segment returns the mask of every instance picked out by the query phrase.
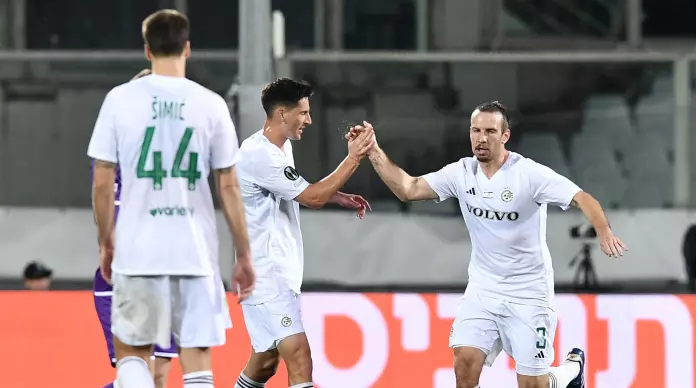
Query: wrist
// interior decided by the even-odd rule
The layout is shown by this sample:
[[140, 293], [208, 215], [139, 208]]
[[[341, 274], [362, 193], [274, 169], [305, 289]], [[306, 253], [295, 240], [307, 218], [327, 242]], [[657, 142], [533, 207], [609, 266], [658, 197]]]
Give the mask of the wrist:
[[341, 197], [341, 196], [340, 192], [336, 192], [329, 198], [329, 202], [333, 203], [337, 203], [339, 198]]
[[375, 145], [367, 154], [368, 158], [372, 159], [376, 159], [381, 154], [381, 150], [378, 145]]
[[251, 262], [252, 260], [252, 255], [250, 249], [242, 250], [238, 250], [237, 248], [236, 253], [236, 262]]
[[362, 156], [352, 155], [348, 155], [348, 158], [353, 164], [358, 165], [361, 163]]
[[611, 227], [608, 225], [604, 225], [596, 226], [594, 225], [593, 227], [596, 232], [597, 235], [601, 235], [610, 234], [612, 233]]

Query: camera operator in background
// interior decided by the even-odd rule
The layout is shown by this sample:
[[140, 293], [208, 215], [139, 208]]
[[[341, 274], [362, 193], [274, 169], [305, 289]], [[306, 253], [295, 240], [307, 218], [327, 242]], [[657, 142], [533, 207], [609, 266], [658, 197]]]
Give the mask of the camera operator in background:
[[688, 229], [684, 237], [682, 249], [685, 262], [685, 266], [688, 278], [688, 288], [690, 292], [695, 293], [696, 291], [696, 224], [692, 224]]
[[25, 266], [23, 273], [23, 277], [25, 288], [28, 290], [49, 290], [51, 285], [53, 271], [42, 263], [36, 261], [32, 261]]

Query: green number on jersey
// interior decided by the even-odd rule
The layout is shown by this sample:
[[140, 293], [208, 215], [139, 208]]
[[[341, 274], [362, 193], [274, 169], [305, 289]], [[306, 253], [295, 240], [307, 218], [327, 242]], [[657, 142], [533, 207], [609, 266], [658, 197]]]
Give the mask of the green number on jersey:
[[[161, 151], [153, 151], [153, 170], [145, 170], [145, 167], [155, 130], [155, 127], [147, 127], [143, 143], [142, 144], [137, 167], [137, 178], [148, 178], [153, 179], [153, 190], [162, 190], [163, 179], [167, 177], [167, 171], [163, 169], [162, 162], [162, 155]], [[188, 190], [194, 190], [196, 181], [201, 178], [201, 172], [197, 169], [198, 153], [194, 152], [189, 152], [189, 161], [188, 168], [184, 170], [181, 169], [182, 162], [193, 133], [193, 128], [187, 128], [180, 141], [175, 157], [171, 171], [171, 177], [176, 178], [186, 178], [188, 182]]]
[[172, 178], [186, 178], [188, 182], [188, 190], [194, 190], [196, 181], [201, 178], [201, 172], [197, 170], [198, 153], [194, 152], [189, 152], [189, 162], [187, 170], [182, 170], [181, 167], [184, 155], [191, 139], [193, 132], [193, 128], [186, 128], [177, 150], [171, 173]]
[[537, 349], [546, 349], [547, 345], [547, 331], [545, 327], [539, 327], [535, 329], [538, 335], [539, 335], [541, 339], [537, 341], [535, 345]]

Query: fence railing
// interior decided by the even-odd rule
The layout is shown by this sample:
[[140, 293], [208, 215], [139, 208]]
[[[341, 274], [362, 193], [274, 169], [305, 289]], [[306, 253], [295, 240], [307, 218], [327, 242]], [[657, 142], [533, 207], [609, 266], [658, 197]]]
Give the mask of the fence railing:
[[[689, 207], [694, 191], [694, 145], [695, 127], [691, 114], [691, 86], [694, 75], [690, 65], [695, 63], [695, 54], [686, 52], [517, 52], [502, 53], [454, 52], [441, 53], [419, 52], [336, 52], [292, 51], [276, 63], [277, 76], [310, 77], [318, 78], [317, 83], [329, 90], [356, 94], [353, 98], [374, 99], [375, 94], [392, 89], [391, 83], [381, 81], [381, 74], [409, 71], [415, 76], [439, 79], [414, 82], [407, 87], [428, 90], [439, 100], [444, 97], [449, 100], [450, 94], [443, 94], [442, 87], [462, 82], [462, 94], [468, 92], [474, 101], [489, 99], [517, 99], [522, 106], [528, 96], [553, 87], [579, 84], [587, 79], [580, 76], [587, 70], [602, 79], [608, 78], [617, 81], [620, 75], [648, 70], [670, 74], [667, 85], [670, 104], [664, 113], [673, 117], [671, 122], [666, 122], [660, 130], [668, 131], [665, 141], [672, 144], [673, 154], [672, 170], [673, 204], [679, 207]], [[95, 88], [105, 88], [123, 81], [148, 64], [141, 51], [0, 51], [0, 81], [6, 98], [23, 86], [60, 85], [64, 83], [78, 83]], [[194, 51], [188, 71], [193, 78], [206, 80], [205, 84], [223, 94], [236, 78], [239, 57], [236, 51]], [[569, 108], [552, 99], [551, 105], [558, 108], [528, 115], [520, 121], [536, 128], [549, 121], [555, 126], [581, 114], [580, 107]], [[328, 172], [333, 166], [328, 155], [330, 132], [314, 145], [322, 157], [321, 169]], [[411, 122], [408, 112], [403, 118], [399, 115], [377, 120], [388, 127]], [[547, 70], [559, 71], [559, 67], [570, 67], [566, 76], [547, 78]], [[449, 114], [445, 121], [447, 126], [463, 125], [462, 118]], [[257, 128], [257, 123], [238, 127], [243, 137]], [[480, 78], [499, 78], [498, 87], [480, 84]], [[539, 68], [540, 83], [533, 82], [530, 75]], [[504, 78], [494, 68], [507, 67]], [[318, 112], [314, 112], [316, 123], [323, 123]], [[470, 103], [461, 107], [462, 113], [470, 107]], [[401, 84], [397, 88], [404, 91], [407, 85]], [[499, 87], [509, 91], [502, 96]], [[374, 74], [375, 78], [366, 78], [366, 74]], [[0, 130], [0, 143], [4, 134]]]

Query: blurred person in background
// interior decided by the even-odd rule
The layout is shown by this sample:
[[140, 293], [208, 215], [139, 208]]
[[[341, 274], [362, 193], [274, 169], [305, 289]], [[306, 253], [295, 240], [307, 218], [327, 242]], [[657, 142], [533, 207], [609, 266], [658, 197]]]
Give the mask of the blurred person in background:
[[300, 224], [299, 204], [316, 210], [331, 202], [355, 210], [361, 220], [369, 208], [367, 201], [360, 196], [338, 192], [353, 174], [373, 144], [372, 130], [368, 131], [348, 143], [348, 155], [333, 173], [316, 183], [310, 184], [295, 169], [291, 140], [300, 140], [306, 127], [312, 123], [309, 99], [313, 93], [311, 86], [306, 83], [284, 78], [267, 85], [262, 92], [261, 101], [267, 116], [262, 129], [245, 140], [241, 146], [239, 168], [241, 187], [253, 252], [253, 262], [258, 277], [251, 297], [242, 302], [244, 318], [253, 349], [245, 369], [241, 373], [234, 388], [261, 388], [275, 374], [281, 356], [288, 370], [288, 385], [293, 388], [313, 388], [311, 351], [302, 321], [299, 295], [303, 276], [303, 248]]
[[[113, 336], [111, 332], [111, 313], [113, 290], [112, 285], [103, 278], [99, 266], [94, 276], [93, 287], [94, 301], [96, 312], [102, 328], [106, 343], [108, 354], [112, 367], [116, 367], [116, 356], [114, 347]], [[174, 338], [171, 336], [171, 345], [168, 349], [155, 345], [153, 355], [154, 362], [151, 365], [154, 376], [154, 383], [156, 388], [164, 388], [167, 383], [167, 378], [171, 367], [170, 360], [178, 356], [178, 350]], [[115, 176], [114, 192], [115, 203], [114, 218], [116, 223], [119, 212], [121, 189], [121, 173], [117, 165]], [[151, 69], [144, 69], [131, 80], [138, 79], [151, 74]], [[103, 388], [114, 388], [114, 383], [109, 383]], [[94, 169], [94, 160], [92, 163], [92, 169]]]
[[53, 271], [42, 263], [36, 261], [32, 261], [26, 265], [23, 271], [23, 277], [25, 288], [29, 290], [49, 290], [51, 285]]
[[688, 229], [684, 237], [683, 245], [682, 249], [685, 262], [685, 266], [688, 279], [688, 288], [690, 292], [695, 293], [696, 291], [696, 224], [692, 224]]
[[[185, 388], [209, 388], [214, 386], [210, 347], [225, 345], [226, 331], [231, 323], [219, 270], [219, 254], [215, 212], [207, 177], [213, 169], [224, 214], [236, 248], [233, 289], [240, 289], [239, 300], [245, 299], [251, 292], [255, 278], [236, 169], [238, 142], [234, 126], [225, 101], [218, 95], [185, 77], [186, 62], [190, 55], [189, 22], [186, 16], [176, 10], [162, 10], [148, 16], [142, 25], [146, 56], [151, 63], [151, 74], [113, 88], [106, 96], [99, 113], [88, 148], [88, 155], [94, 160], [93, 185], [93, 204], [97, 222], [102, 277], [113, 285], [111, 323], [116, 356], [117, 379], [114, 385], [119, 388], [154, 388], [149, 362], [155, 344], [167, 349], [171, 347], [171, 333], [176, 339]], [[115, 226], [115, 183], [117, 164], [121, 174], [120, 214]]]
[[[400, 200], [407, 201], [458, 199], [472, 243], [468, 285], [450, 332], [449, 343], [454, 353], [454, 368], [458, 388], [474, 388], [479, 386], [479, 379], [484, 365], [490, 366], [501, 351], [505, 350], [516, 362], [517, 381], [520, 388], [583, 388], [585, 356], [581, 349], [573, 348], [562, 365], [552, 369], [557, 318], [554, 308], [554, 282], [551, 258], [545, 239], [547, 203], [566, 209], [570, 206], [579, 207], [596, 230], [602, 251], [609, 257], [619, 257], [627, 249], [623, 242], [612, 233], [609, 223], [598, 201], [569, 180], [551, 169], [504, 148], [510, 137], [510, 126], [506, 109], [501, 103], [495, 101], [479, 105], [471, 115], [470, 139], [474, 156], [462, 159], [435, 172], [414, 178], [390, 161], [377, 144], [369, 154], [369, 158], [380, 177]], [[366, 121], [363, 126], [355, 126], [346, 137], [350, 140], [373, 129]]]

